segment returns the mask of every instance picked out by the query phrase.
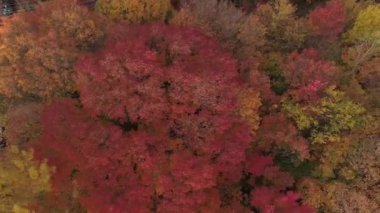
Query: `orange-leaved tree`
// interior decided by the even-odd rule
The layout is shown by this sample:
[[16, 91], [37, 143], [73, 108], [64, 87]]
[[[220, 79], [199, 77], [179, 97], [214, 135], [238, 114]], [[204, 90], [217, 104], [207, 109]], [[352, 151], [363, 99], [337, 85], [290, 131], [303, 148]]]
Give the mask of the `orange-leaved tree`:
[[28, 13], [20, 13], [9, 19], [5, 20], [0, 35], [1, 55], [0, 70], [1, 68], [0, 87], [0, 93], [5, 96], [13, 98], [24, 98], [28, 97], [37, 98], [49, 98], [69, 95], [75, 91], [74, 85], [71, 79], [73, 72], [73, 65], [77, 57], [81, 52], [95, 48], [101, 41], [104, 34], [100, 18], [93, 14], [85, 8], [80, 6], [73, 0], [67, 1], [60, 0], [44, 3], [38, 6], [35, 11]]

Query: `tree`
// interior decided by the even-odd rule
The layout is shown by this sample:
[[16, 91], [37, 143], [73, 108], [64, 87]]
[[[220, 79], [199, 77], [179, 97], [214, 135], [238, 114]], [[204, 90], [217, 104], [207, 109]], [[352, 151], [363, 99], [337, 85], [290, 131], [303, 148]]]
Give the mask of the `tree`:
[[257, 141], [259, 149], [264, 151], [274, 151], [279, 148], [288, 149], [290, 150], [299, 156], [299, 158], [303, 160], [309, 157], [308, 143], [298, 132], [296, 127], [287, 119], [286, 115], [280, 113], [274, 114], [265, 116], [262, 121], [258, 134]]
[[378, 57], [377, 57], [365, 63], [360, 66], [356, 78], [361, 86], [367, 93], [369, 97], [371, 110], [374, 114], [378, 114], [378, 110], [377, 110], [380, 105], [380, 99], [378, 95], [377, 95], [380, 89], [379, 78], [380, 80], [380, 74], [379, 70], [380, 58]]
[[346, 27], [347, 27], [351, 28], [353, 25], [359, 13], [368, 6], [374, 3], [372, 2], [374, 1], [370, 0], [360, 1], [358, 2], [354, 0], [345, 0], [347, 1], [343, 1], [345, 9], [346, 19]]
[[358, 138], [356, 138], [356, 142], [353, 147], [350, 151], [347, 156], [346, 162], [348, 163], [348, 168], [352, 168], [355, 172], [355, 178], [352, 185], [364, 194], [379, 206], [380, 202], [380, 196], [378, 196], [380, 192], [380, 187], [376, 184], [380, 179], [380, 175], [377, 171], [379, 166], [380, 159], [379, 138], [378, 134], [379, 128], [377, 128], [377, 132], [368, 135], [360, 134]]
[[223, 46], [229, 50], [233, 51], [236, 46], [236, 38], [239, 32], [239, 30], [246, 17], [242, 11], [231, 3], [227, 1], [209, 0], [205, 1], [201, 0], [195, 0], [191, 1], [178, 12], [173, 18], [172, 23], [181, 26], [194, 26], [199, 27], [205, 31], [215, 36], [220, 41]]
[[316, 105], [310, 105], [302, 106], [298, 104], [284, 103], [284, 108], [288, 114], [295, 122], [297, 126], [301, 131], [305, 131], [305, 134], [310, 136], [312, 143], [319, 144], [323, 144], [338, 141], [341, 133], [342, 133], [360, 128], [364, 126], [368, 117], [364, 108], [358, 104], [354, 103], [346, 97], [344, 93], [332, 87], [326, 88], [326, 97], [322, 98]]
[[8, 142], [12, 145], [16, 145], [24, 149], [30, 147], [32, 143], [36, 141], [40, 133], [40, 116], [42, 109], [42, 105], [37, 103], [28, 103], [12, 107], [8, 112], [7, 115], [6, 135]]
[[127, 209], [136, 212], [147, 212], [151, 209], [155, 209], [160, 212], [201, 209], [213, 211], [223, 208], [220, 192], [224, 186], [236, 184], [240, 178], [245, 157], [245, 150], [250, 141], [249, 130], [245, 125], [236, 125], [223, 134], [209, 140], [213, 147], [212, 152], [206, 153], [197, 152], [183, 140], [169, 137], [162, 125], [146, 130], [140, 130], [123, 133], [121, 128], [112, 124], [91, 117], [75, 106], [75, 102], [70, 99], [54, 103], [46, 108], [42, 116], [42, 126], [43, 132], [40, 143], [37, 144], [39, 156], [49, 158], [49, 164], [56, 166], [56, 173], [52, 178], [53, 192], [66, 196], [71, 193], [69, 186], [76, 182], [79, 192], [78, 200], [90, 211], [109, 211], [118, 212]]
[[305, 205], [301, 206], [297, 202], [300, 198], [300, 194], [296, 193], [290, 192], [286, 194], [282, 194], [272, 189], [265, 187], [260, 187], [253, 190], [251, 204], [256, 207], [262, 212], [279, 212], [290, 213], [294, 212], [299, 213], [312, 213], [316, 211]]
[[312, 206], [320, 211], [329, 212], [337, 212], [341, 213], [348, 212], [357, 212], [370, 213], [376, 211], [376, 205], [370, 198], [366, 196], [361, 192], [342, 183], [337, 182], [325, 183], [320, 183], [317, 181], [312, 179], [306, 178], [300, 182], [299, 186], [300, 190], [304, 192], [305, 198], [306, 203]]
[[77, 56], [81, 53], [94, 48], [101, 42], [103, 35], [103, 26], [98, 16], [94, 15], [84, 8], [76, 4], [76, 1], [72, 0], [68, 1], [59, 0], [44, 3], [38, 6], [34, 12], [17, 14], [12, 18], [5, 21], [1, 31], [1, 68], [0, 93], [7, 97], [16, 98], [47, 98], [67, 96], [75, 92], [74, 85], [72, 81], [73, 65], [76, 60]]
[[12, 146], [0, 154], [1, 163], [0, 166], [0, 184], [1, 188], [0, 195], [0, 211], [5, 212], [29, 212], [27, 209], [39, 203], [43, 203], [45, 195], [50, 191], [50, 185], [49, 181], [54, 169], [47, 165], [46, 161], [39, 162], [35, 160], [32, 150], [21, 150], [16, 146]]
[[288, 89], [288, 84], [285, 78], [285, 75], [283, 69], [283, 57], [279, 54], [278, 54], [273, 53], [268, 55], [262, 65], [262, 69], [265, 73], [270, 79], [271, 83], [271, 88], [277, 95], [281, 95], [285, 93]]
[[317, 50], [313, 49], [305, 49], [300, 53], [296, 52], [292, 52], [285, 63], [284, 68], [284, 74], [286, 81], [289, 85], [289, 93], [294, 96], [297, 100], [302, 101], [302, 100], [313, 101], [317, 100], [321, 97], [320, 93], [326, 88], [330, 85], [334, 84], [336, 80], [337, 75], [339, 74], [340, 70], [335, 64], [334, 62], [326, 61], [322, 60]]
[[238, 47], [236, 51], [239, 58], [246, 59], [254, 58], [255, 56], [260, 55], [259, 50], [263, 49], [264, 46], [267, 45], [267, 41], [266, 37], [268, 29], [268, 26], [266, 26], [262, 23], [257, 15], [251, 14], [253, 15], [248, 16], [244, 22], [242, 22], [240, 29], [239, 27], [239, 32], [237, 36], [239, 43]]
[[376, 17], [378, 17], [380, 13], [380, 7], [377, 5], [369, 5], [364, 9], [360, 11], [354, 23], [352, 28], [346, 34], [346, 41], [353, 46], [348, 47], [344, 53], [344, 57], [345, 61], [351, 68], [353, 73], [357, 72], [358, 67], [372, 58], [378, 56], [380, 53], [380, 40], [378, 26], [380, 26], [380, 23]]
[[[238, 202], [242, 199], [235, 194], [244, 170], [245, 152], [251, 141], [250, 127], [244, 123], [238, 114], [240, 95], [243, 88], [238, 71], [237, 62], [227, 53], [223, 51], [214, 40], [195, 29], [174, 27], [160, 24], [119, 27], [110, 33], [103, 49], [80, 58], [77, 65], [77, 74], [75, 80], [80, 92], [80, 99], [83, 109], [77, 109], [75, 101], [69, 100], [54, 103], [45, 109], [42, 116], [42, 133], [41, 140], [37, 145], [41, 158], [48, 158], [50, 163], [58, 168], [52, 179], [55, 193], [69, 195], [74, 181], [79, 191], [85, 193], [77, 195], [81, 204], [90, 211], [121, 212], [127, 209], [134, 212], [147, 212], [151, 210], [159, 212], [189, 212], [195, 209], [208, 212], [221, 211], [225, 208], [237, 207], [246, 208]], [[254, 119], [257, 108], [248, 114]], [[258, 101], [257, 93], [253, 95], [252, 100]], [[232, 196], [237, 202], [225, 199]]]
[[379, 17], [380, 13], [380, 6], [378, 5], [369, 5], [368, 7], [359, 12], [358, 16], [356, 20], [352, 29], [348, 32], [347, 36], [349, 41], [356, 43], [362, 43], [362, 42], [371, 44], [378, 47], [380, 44], [379, 30], [380, 22], [377, 17]]
[[251, 176], [250, 175], [249, 183], [253, 189], [250, 194], [250, 204], [255, 208], [263, 212], [290, 212], [311, 213], [315, 211], [307, 206], [297, 202], [301, 197], [301, 195], [292, 191], [285, 190], [293, 185], [294, 181], [291, 175], [285, 172], [281, 171], [278, 167], [273, 164], [273, 158], [270, 156], [266, 156], [256, 152], [251, 155], [247, 161], [247, 170]]
[[301, 18], [296, 18], [295, 15], [296, 8], [290, 1], [286, 0], [277, 0], [272, 3], [274, 4], [268, 3], [259, 5], [255, 12], [264, 26], [268, 27], [268, 30], [266, 34], [267, 44], [265, 48], [266, 51], [288, 51], [292, 50], [297, 49], [303, 46], [305, 39], [307, 35], [306, 20]]
[[[230, 54], [223, 52], [216, 42], [194, 29], [188, 28], [166, 27], [168, 26], [160, 25], [130, 26], [128, 31], [114, 32], [114, 37], [109, 39], [104, 49], [93, 54], [81, 58], [78, 63], [76, 81], [84, 108], [94, 115], [102, 115], [108, 118], [135, 123], [144, 126], [163, 120], [168, 129], [175, 137], [192, 137], [197, 141], [212, 132], [217, 133], [226, 129], [229, 125], [221, 123], [217, 116], [227, 116], [237, 109], [240, 77], [237, 71], [237, 64]], [[205, 62], [204, 58], [211, 58]]]
[[[318, 162], [318, 166], [313, 174], [323, 178], [331, 178], [336, 177], [338, 171], [339, 171], [355, 141], [351, 137], [351, 135], [364, 128], [370, 123], [371, 117], [367, 114], [365, 109], [360, 105], [353, 102], [346, 97], [344, 93], [337, 90], [330, 86], [326, 91], [326, 96], [321, 99], [316, 103], [312, 105], [306, 105], [294, 104], [287, 102], [283, 103], [283, 108], [291, 119], [296, 123], [297, 127], [302, 133], [307, 138], [311, 141], [311, 160]], [[364, 134], [363, 132], [358, 134]]]
[[309, 15], [309, 22], [313, 31], [315, 35], [323, 37], [329, 40], [336, 40], [338, 37], [344, 30], [346, 18], [344, 3], [340, 0], [330, 0], [324, 6], [320, 6], [313, 10]]
[[125, 20], [132, 23], [143, 23], [161, 20], [162, 21], [166, 20], [171, 12], [171, 0], [109, 0], [98, 0], [96, 3], [96, 10], [114, 19], [119, 20]]
[[259, 95], [260, 95], [258, 92], [248, 88], [248, 89], [243, 90], [241, 93], [240, 100], [239, 113], [242, 118], [248, 123], [251, 128], [251, 132], [254, 134], [259, 127], [260, 121], [260, 117], [258, 111], [262, 104], [261, 103]]

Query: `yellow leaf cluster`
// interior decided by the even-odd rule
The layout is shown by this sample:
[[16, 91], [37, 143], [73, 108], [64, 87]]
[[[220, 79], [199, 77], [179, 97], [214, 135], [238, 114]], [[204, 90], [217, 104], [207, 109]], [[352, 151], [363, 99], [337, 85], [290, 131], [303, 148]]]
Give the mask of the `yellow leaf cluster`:
[[339, 168], [339, 165], [345, 161], [354, 142], [350, 137], [346, 136], [341, 138], [337, 137], [336, 143], [329, 143], [324, 145], [322, 150], [318, 153], [314, 153], [314, 157], [318, 157], [318, 168], [320, 172], [320, 178], [332, 178], [336, 177], [335, 170], [339, 170], [341, 176], [347, 180], [352, 180], [355, 176], [354, 172], [350, 169], [346, 167]]
[[285, 20], [293, 18], [294, 14], [295, 10], [296, 12], [296, 7], [289, 2], [289, 0], [277, 0], [273, 2], [275, 3], [274, 4], [273, 8], [274, 12], [272, 14], [272, 24], [274, 27], [282, 21]]
[[336, 142], [340, 140], [341, 133], [348, 132], [364, 126], [367, 122], [368, 118], [365, 108], [360, 105], [353, 102], [347, 98], [343, 92], [335, 89], [335, 87], [328, 87], [325, 92], [327, 96], [323, 98], [315, 105], [300, 106], [285, 102], [283, 105], [284, 109], [295, 122], [300, 130], [306, 131], [310, 131], [310, 138], [313, 144], [325, 144], [331, 142]]
[[264, 26], [268, 26], [268, 30], [266, 35], [268, 40], [268, 48], [273, 48], [277, 50], [287, 50], [297, 48], [301, 46], [304, 42], [308, 32], [306, 20], [301, 18], [296, 18], [294, 14], [297, 8], [288, 0], [277, 0], [270, 4], [270, 3], [259, 5], [255, 13], [260, 19]]
[[380, 43], [380, 5], [376, 4], [377, 5], [370, 5], [366, 8], [364, 10], [360, 11], [352, 29], [348, 32], [348, 39], [353, 42], [359, 42], [371, 43], [379, 47]]
[[353, 25], [353, 23], [357, 17], [360, 12], [368, 6], [372, 4], [374, 2], [371, 0], [363, 0], [359, 1], [353, 0], [345, 0], [343, 2], [346, 13], [346, 22], [349, 26]]
[[131, 23], [143, 23], [160, 20], [162, 21], [167, 19], [169, 14], [172, 9], [170, 0], [98, 0], [96, 5], [96, 9], [102, 13], [114, 19], [119, 20], [124, 19]]
[[254, 89], [246, 89], [241, 93], [240, 98], [240, 104], [239, 113], [242, 118], [248, 123], [251, 129], [251, 133], [254, 134], [258, 128], [260, 123], [260, 121], [259, 108], [262, 106], [260, 96], [258, 92], [253, 90]]
[[0, 154], [0, 212], [30, 212], [26, 209], [30, 204], [41, 201], [41, 197], [50, 190], [50, 179], [53, 169], [48, 166], [46, 162], [39, 163], [34, 160], [33, 151], [20, 150], [17, 146], [12, 146], [4, 152]]

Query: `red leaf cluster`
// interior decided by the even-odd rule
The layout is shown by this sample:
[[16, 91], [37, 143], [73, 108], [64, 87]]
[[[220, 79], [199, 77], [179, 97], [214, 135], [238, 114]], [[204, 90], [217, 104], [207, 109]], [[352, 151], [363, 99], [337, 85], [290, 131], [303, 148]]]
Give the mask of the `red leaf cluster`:
[[301, 195], [292, 191], [288, 191], [284, 193], [287, 189], [293, 185], [294, 181], [291, 175], [285, 172], [281, 171], [279, 167], [274, 164], [272, 156], [267, 155], [267, 156], [256, 152], [251, 155], [247, 161], [247, 171], [252, 175], [250, 181], [252, 186], [256, 186], [251, 192], [251, 197], [250, 201], [251, 205], [260, 210], [260, 212], [266, 212], [271, 213], [278, 212], [291, 213], [295, 212], [304, 213], [313, 213], [314, 210], [298, 202], [301, 197]]
[[314, 213], [315, 211], [309, 207], [304, 205], [299, 205], [297, 201], [300, 199], [300, 195], [298, 193], [290, 192], [286, 194], [281, 194], [275, 190], [271, 189], [267, 187], [259, 187], [254, 189], [252, 193], [251, 204], [261, 210], [259, 212], [268, 213], [280, 212], [283, 213]]
[[[80, 91], [80, 98], [84, 109], [78, 109], [74, 102], [67, 100], [55, 103], [47, 107], [43, 113], [42, 120], [43, 135], [39, 144], [41, 148], [40, 155], [48, 158], [51, 165], [57, 166], [57, 172], [53, 179], [57, 191], [65, 191], [73, 180], [81, 193], [79, 197], [83, 205], [91, 211], [110, 212], [122, 212], [126, 209], [135, 212], [147, 212], [153, 210], [160, 212], [191, 212], [195, 209], [203, 209], [207, 212], [213, 212], [230, 205], [224, 199], [227, 189], [236, 187], [241, 178], [246, 157], [245, 152], [251, 141], [251, 137], [248, 125], [244, 124], [236, 114], [235, 104], [239, 88], [239, 77], [235, 60], [228, 54], [222, 51], [213, 40], [192, 29], [173, 28], [161, 25], [130, 26], [127, 31], [117, 29], [109, 39], [104, 50], [82, 58], [77, 66], [78, 72], [76, 82]], [[138, 126], [134, 131], [123, 131], [119, 124], [133, 122]]]
[[49, 164], [58, 167], [52, 181], [56, 192], [64, 192], [75, 181], [82, 192], [80, 199], [83, 205], [90, 210], [104, 212], [123, 212], [126, 208], [135, 212], [147, 212], [151, 209], [155, 209], [159, 212], [182, 211], [188, 212], [195, 209], [210, 208], [215, 210], [221, 207], [221, 198], [218, 190], [227, 183], [235, 183], [240, 180], [245, 158], [245, 149], [250, 141], [249, 130], [245, 125], [237, 125], [226, 132], [211, 142], [215, 148], [213, 153], [197, 154], [190, 150], [182, 140], [173, 139], [158, 131], [149, 132], [145, 131], [136, 131], [125, 133], [118, 127], [90, 117], [84, 112], [76, 107], [74, 101], [66, 100], [51, 104], [45, 109], [42, 116], [42, 127], [44, 133], [38, 146], [38, 155], [49, 158]]
[[[247, 199], [249, 195], [242, 192], [240, 184], [247, 167], [254, 177], [253, 185], [261, 175], [265, 178], [271, 190], [279, 191], [287, 189], [293, 185], [293, 178], [273, 164], [272, 158], [256, 154], [250, 158], [247, 165], [246, 153], [252, 140], [249, 126], [238, 117], [236, 100], [241, 88], [236, 62], [230, 55], [221, 50], [213, 40], [193, 29], [156, 25], [130, 26], [127, 30], [115, 29], [109, 38], [103, 50], [83, 57], [77, 65], [78, 73], [76, 79], [77, 86], [80, 90], [80, 103], [67, 99], [52, 103], [43, 110], [41, 123], [42, 135], [36, 146], [38, 158], [47, 158], [50, 165], [56, 167], [57, 171], [53, 177], [53, 193], [57, 196], [69, 196], [76, 191], [76, 197], [84, 208], [91, 212], [193, 212], [246, 212], [250, 207]], [[278, 197], [268, 200], [266, 205], [275, 205], [278, 209], [295, 207], [293, 200], [281, 202]], [[125, 125], [135, 125], [133, 129], [126, 128]]]
[[258, 146], [262, 150], [269, 151], [275, 148], [286, 148], [298, 154], [301, 159], [305, 159], [309, 157], [308, 143], [305, 138], [299, 135], [296, 127], [287, 119], [286, 115], [280, 113], [272, 114], [264, 117], [258, 133]]
[[309, 21], [313, 31], [314, 31], [315, 35], [321, 36], [333, 41], [337, 39], [338, 37], [344, 30], [346, 18], [344, 3], [340, 0], [330, 0], [326, 5], [318, 7], [312, 11], [309, 15]]
[[76, 80], [84, 107], [94, 114], [106, 116], [112, 118], [144, 123], [148, 124], [158, 120], [177, 120], [188, 114], [200, 113], [221, 115], [230, 113], [236, 101], [234, 96], [237, 91], [239, 81], [236, 60], [222, 50], [214, 40], [202, 34], [196, 29], [169, 27], [159, 24], [148, 26], [128, 26], [128, 30], [118, 29], [111, 33], [105, 48], [101, 51], [83, 58], [77, 64], [78, 75]]
[[290, 93], [294, 95], [298, 100], [311, 101], [320, 99], [320, 93], [328, 86], [334, 83], [336, 77], [340, 70], [333, 62], [327, 61], [322, 60], [317, 50], [311, 48], [309, 49], [305, 49], [300, 53], [295, 51], [290, 54], [285, 65], [285, 77], [289, 85]]

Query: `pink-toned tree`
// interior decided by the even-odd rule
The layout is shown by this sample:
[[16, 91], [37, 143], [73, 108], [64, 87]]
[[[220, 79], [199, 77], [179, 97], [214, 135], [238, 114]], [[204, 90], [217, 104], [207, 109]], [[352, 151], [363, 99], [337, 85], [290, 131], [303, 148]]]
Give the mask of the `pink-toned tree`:
[[309, 144], [307, 140], [302, 137], [295, 126], [288, 119], [285, 114], [281, 113], [273, 114], [264, 117], [257, 135], [257, 146], [261, 149], [259, 150], [271, 151], [277, 148], [283, 148], [288, 149], [298, 155], [300, 159], [307, 159], [309, 156]]
[[284, 75], [289, 85], [289, 93], [293, 95], [299, 100], [304, 100], [308, 101], [319, 100], [321, 92], [330, 85], [334, 84], [336, 82], [336, 78], [340, 71], [339, 67], [333, 62], [329, 61], [325, 61], [321, 59], [319, 54], [317, 50], [311, 48], [309, 49], [305, 49], [300, 53], [296, 52], [292, 52], [289, 56], [284, 66], [285, 68]]
[[148, 126], [160, 123], [166, 126], [166, 131], [176, 138], [186, 138], [197, 152], [203, 152], [211, 148], [203, 140], [210, 135], [217, 135], [227, 130], [233, 122], [226, 122], [223, 118], [236, 112], [241, 82], [236, 61], [231, 55], [223, 51], [214, 40], [195, 29], [190, 28], [170, 27], [159, 24], [155, 25], [129, 26], [127, 30], [118, 29], [111, 33], [104, 49], [93, 54], [81, 58], [77, 65], [77, 74], [76, 81], [84, 108], [94, 115], [101, 115], [108, 118], [122, 121], [136, 123], [140, 126]]
[[[241, 182], [247, 167], [246, 154], [252, 140], [253, 131], [239, 116], [239, 95], [243, 87], [235, 60], [221, 49], [210, 37], [205, 36], [193, 29], [155, 25], [129, 26], [128, 30], [116, 29], [110, 35], [103, 50], [83, 57], [77, 64], [76, 84], [80, 90], [80, 103], [68, 99], [52, 103], [43, 110], [41, 123], [42, 134], [36, 146], [39, 158], [47, 158], [49, 165], [57, 167], [56, 174], [52, 177], [53, 185], [52, 194], [64, 202], [75, 199], [87, 210], [93, 212], [146, 212], [229, 212], [233, 211], [248, 212], [251, 205], [245, 201], [248, 194], [241, 192]], [[253, 185], [259, 176], [264, 176], [270, 188], [279, 193], [293, 185], [292, 177], [273, 164], [272, 160], [268, 163], [261, 161], [262, 156], [257, 156], [250, 161], [249, 168], [259, 168], [264, 167], [263, 171], [253, 169]], [[286, 204], [291, 206], [292, 200]], [[268, 200], [270, 206], [273, 200]]]
[[269, 155], [265, 155], [255, 152], [248, 157], [246, 168], [251, 176], [249, 182], [253, 188], [250, 194], [250, 204], [255, 208], [260, 210], [260, 212], [282, 212], [289, 213], [293, 212], [304, 213], [311, 213], [315, 212], [312, 208], [298, 202], [301, 198], [301, 195], [293, 191], [288, 190], [288, 188], [292, 187], [294, 183], [293, 177], [290, 174], [280, 170], [278, 166], [274, 165], [273, 157]]
[[[57, 166], [57, 176], [53, 177], [57, 193], [72, 188], [79, 191], [78, 199], [89, 211], [122, 212], [126, 209], [136, 212], [147, 212], [153, 210], [160, 212], [189, 212], [198, 209], [208, 212], [215, 212], [231, 206], [237, 207], [240, 199], [237, 193], [244, 168], [245, 152], [251, 141], [251, 132], [249, 126], [242, 121], [237, 112], [241, 83], [236, 61], [219, 47], [215, 41], [194, 29], [172, 27], [157, 25], [129, 26], [127, 30], [117, 29], [111, 33], [103, 50], [81, 58], [77, 65], [76, 83], [79, 89], [81, 102], [83, 109], [78, 109], [73, 101], [68, 100], [52, 104], [45, 109], [42, 118], [41, 156], [50, 159], [50, 163]], [[237, 202], [231, 202], [224, 197], [236, 196]]]
[[183, 139], [171, 138], [161, 126], [156, 126], [148, 130], [141, 130], [124, 133], [121, 128], [108, 122], [90, 117], [76, 106], [73, 100], [65, 100], [51, 104], [45, 109], [42, 116], [42, 126], [43, 132], [40, 142], [37, 146], [38, 156], [49, 159], [48, 164], [57, 167], [56, 174], [52, 177], [53, 185], [53, 193], [68, 197], [76, 190], [78, 193], [77, 198], [84, 207], [90, 211], [111, 212], [122, 212], [127, 209], [136, 212], [148, 212], [153, 209], [159, 212], [183, 211], [188, 212], [197, 209], [214, 212], [224, 208], [221, 190], [225, 194], [225, 188], [237, 187], [243, 170], [243, 162], [245, 158], [245, 150], [250, 140], [249, 128], [244, 125], [236, 124], [223, 134], [209, 141], [213, 148], [213, 152], [206, 153], [194, 152]]
[[320, 36], [329, 40], [335, 41], [338, 37], [344, 30], [346, 20], [345, 7], [343, 1], [339, 0], [330, 0], [324, 6], [320, 6], [313, 10], [309, 15], [309, 22], [311, 26], [312, 31], [315, 35]]

